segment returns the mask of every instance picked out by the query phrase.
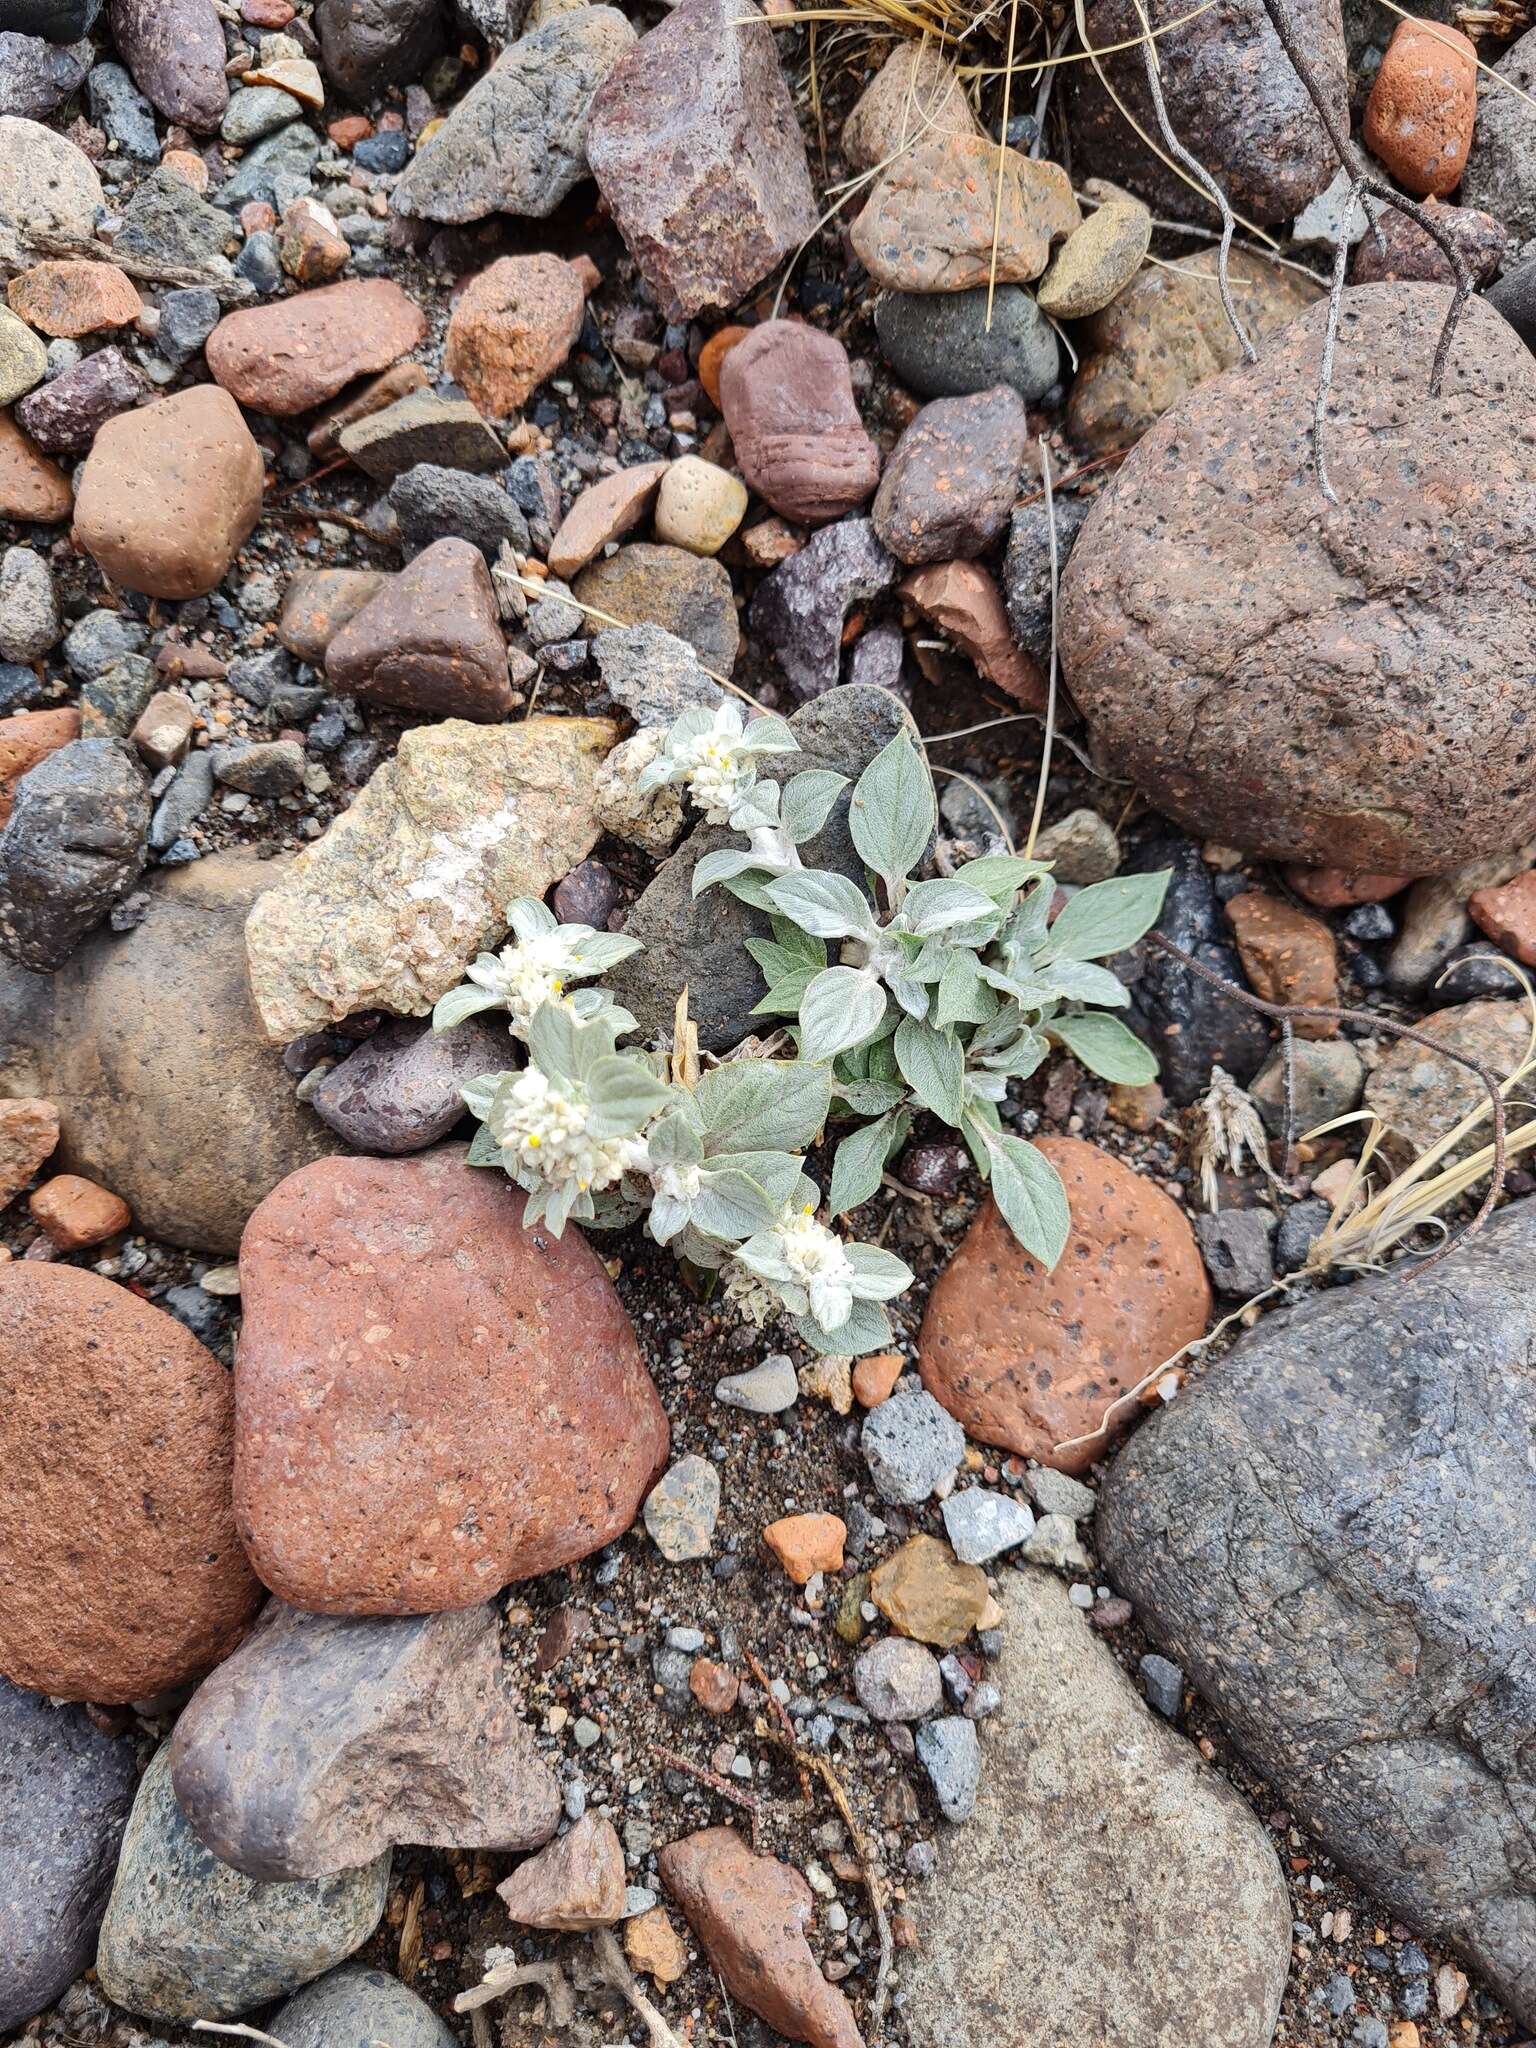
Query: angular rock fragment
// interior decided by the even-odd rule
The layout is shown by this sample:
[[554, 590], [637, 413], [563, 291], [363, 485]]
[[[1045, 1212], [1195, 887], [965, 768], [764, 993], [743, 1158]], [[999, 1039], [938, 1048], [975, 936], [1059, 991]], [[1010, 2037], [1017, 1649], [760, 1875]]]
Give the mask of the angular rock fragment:
[[0, 841], [0, 947], [22, 966], [46, 973], [62, 965], [81, 938], [105, 917], [113, 904], [131, 887], [145, 865], [149, 804], [146, 783], [129, 749], [111, 739], [74, 740], [57, 749], [21, 780]]
[[427, 548], [394, 577], [332, 637], [326, 652], [326, 677], [336, 690], [365, 702], [386, 704], [420, 714], [495, 722], [505, 718], [513, 702], [496, 594], [480, 551], [464, 539], [445, 538]]

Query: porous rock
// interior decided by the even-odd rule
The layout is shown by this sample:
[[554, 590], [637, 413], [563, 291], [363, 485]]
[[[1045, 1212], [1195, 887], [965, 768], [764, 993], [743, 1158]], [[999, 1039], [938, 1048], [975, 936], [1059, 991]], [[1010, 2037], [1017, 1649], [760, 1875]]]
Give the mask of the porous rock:
[[588, 1811], [568, 1832], [522, 1864], [496, 1890], [511, 1919], [520, 1925], [574, 1932], [615, 1925], [625, 1915], [625, 1861], [623, 1847], [611, 1820]]
[[936, 400], [922, 409], [903, 433], [887, 465], [870, 515], [878, 537], [889, 551], [908, 564], [975, 557], [986, 552], [1008, 521], [1023, 466], [1029, 431], [1025, 404], [1005, 383], [971, 396]]
[[585, 308], [585, 291], [576, 267], [553, 254], [538, 253], [500, 258], [471, 280], [459, 297], [450, 318], [445, 347], [445, 366], [484, 415], [507, 418], [520, 408], [535, 387], [562, 367], [580, 332]]
[[951, 135], [924, 139], [885, 169], [854, 225], [850, 238], [856, 253], [877, 282], [897, 292], [955, 292], [986, 284], [993, 276], [999, 282], [1025, 283], [1045, 271], [1052, 246], [1077, 228], [1081, 216], [1066, 173], [1055, 163], [1033, 160], [1009, 148], [999, 170], [997, 145], [987, 137]]
[[56, 749], [21, 778], [0, 841], [0, 948], [21, 966], [46, 973], [62, 965], [83, 936], [98, 924], [143, 871], [150, 813], [147, 786], [130, 749], [111, 738], [76, 739]]
[[935, 42], [925, 37], [920, 40], [898, 39], [871, 82], [865, 87], [842, 129], [843, 153], [852, 171], [872, 171], [920, 136], [952, 134], [973, 136], [980, 132], [963, 83], [954, 66]]
[[108, 16], [115, 45], [141, 91], [167, 119], [203, 133], [217, 128], [229, 104], [223, 31], [213, 0], [108, 0]]
[[855, 518], [824, 527], [765, 577], [752, 597], [747, 616], [754, 633], [766, 642], [798, 698], [813, 698], [837, 686], [840, 676], [844, 625], [850, 608], [886, 592], [897, 579], [897, 563], [881, 543], [870, 520]]
[[730, 574], [723, 564], [678, 547], [636, 541], [584, 567], [572, 586], [578, 600], [622, 625], [655, 624], [690, 645], [705, 668], [729, 677], [739, 649], [740, 635]]
[[1463, 205], [1486, 210], [1513, 235], [1523, 240], [1536, 236], [1536, 136], [1523, 116], [1528, 110], [1522, 96], [1536, 91], [1536, 31], [1526, 30], [1503, 54], [1493, 67], [1505, 84], [1479, 78], [1476, 117], [1471, 151], [1461, 181], [1459, 196]]
[[348, 1964], [331, 1970], [287, 2000], [270, 2023], [285, 2048], [372, 2048], [380, 2040], [390, 2048], [454, 2048], [456, 2038], [422, 1999], [378, 1967]]
[[303, 412], [335, 396], [351, 380], [368, 372], [384, 370], [421, 341], [428, 330], [425, 316], [392, 279], [351, 279], [263, 306], [243, 308], [226, 315], [208, 338], [205, 354], [210, 372], [243, 406], [282, 418]]

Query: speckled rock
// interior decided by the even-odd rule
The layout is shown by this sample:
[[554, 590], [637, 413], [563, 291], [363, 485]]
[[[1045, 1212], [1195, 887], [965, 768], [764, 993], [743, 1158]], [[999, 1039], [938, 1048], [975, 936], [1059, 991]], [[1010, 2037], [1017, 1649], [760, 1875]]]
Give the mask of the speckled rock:
[[[1291, 1915], [1285, 1883], [1261, 1823], [1186, 1740], [1153, 1716], [1061, 1584], [1036, 1569], [1004, 1578], [1002, 1654], [995, 1668], [1004, 1705], [988, 1722], [986, 1766], [971, 1818], [944, 1842], [946, 1882], [928, 1889], [924, 1967], [913, 1976], [903, 2009], [915, 2048], [951, 2048], [956, 2011], [975, 2013], [999, 2048], [1034, 2048], [1035, 2042], [1134, 2048], [1269, 2048], [1290, 1963]], [[1020, 2012], [1019, 1985], [1030, 1985], [1027, 2017]]]
[[659, 542], [680, 546], [700, 555], [715, 556], [740, 526], [750, 499], [745, 483], [719, 466], [694, 455], [685, 455], [667, 466], [658, 491], [654, 531]]
[[719, 1472], [710, 1461], [696, 1454], [690, 1454], [662, 1473], [643, 1504], [646, 1531], [668, 1563], [679, 1563], [708, 1557], [720, 1508], [721, 1490]]
[[349, 1145], [363, 1151], [394, 1156], [420, 1150], [446, 1136], [466, 1113], [460, 1089], [464, 1082], [513, 1065], [513, 1049], [504, 1021], [493, 1016], [468, 1018], [462, 1025], [440, 1032], [404, 1019], [391, 1019], [331, 1070], [310, 1097], [311, 1108]]
[[772, 1857], [755, 1855], [733, 1827], [715, 1827], [676, 1840], [658, 1853], [658, 1866], [665, 1889], [682, 1910], [733, 1997], [789, 2040], [820, 2048], [861, 2048], [862, 2037], [845, 1995], [823, 1977], [805, 1935], [815, 1911], [811, 1888], [798, 1871]]
[[[1446, 374], [1447, 417], [1417, 402], [1448, 294], [1438, 286], [1384, 285], [1351, 289], [1344, 301], [1326, 443], [1340, 506], [1329, 512], [1327, 544], [1306, 523], [1319, 500], [1308, 443], [1322, 309], [1304, 315], [1253, 369], [1236, 368], [1158, 424], [1131, 455], [1083, 527], [1064, 578], [1061, 623], [1064, 672], [1104, 759], [1199, 835], [1279, 858], [1392, 872], [1441, 869], [1529, 836], [1536, 823], [1536, 765], [1520, 739], [1521, 706], [1508, 685], [1536, 616], [1524, 572], [1536, 548], [1536, 455], [1505, 430], [1509, 405], [1536, 404], [1536, 361], [1483, 301], [1472, 303]], [[1240, 475], [1249, 498], [1240, 531], [1211, 512]], [[1380, 438], [1389, 417], [1414, 477], [1380, 467]], [[1408, 513], [1429, 490], [1443, 509], [1432, 531]], [[1297, 723], [1295, 688], [1301, 674], [1314, 715]], [[1346, 590], [1348, 632], [1338, 630]]]
[[288, 582], [276, 634], [284, 649], [313, 664], [323, 663], [331, 638], [386, 585], [387, 577], [383, 571], [367, 569], [322, 569], [301, 571]]
[[875, 307], [875, 330], [883, 356], [902, 381], [914, 391], [928, 397], [963, 395], [1007, 383], [1029, 404], [1043, 398], [1060, 376], [1061, 354], [1058, 338], [1030, 292], [1019, 286], [1003, 284], [994, 292], [989, 325], [986, 286], [958, 293], [886, 292]]
[[853, 1668], [854, 1689], [861, 1706], [878, 1721], [918, 1721], [938, 1712], [943, 1704], [943, 1688], [939, 1662], [926, 1647], [905, 1637], [895, 1636], [881, 1639], [861, 1652]]
[[104, 191], [93, 163], [72, 141], [33, 120], [7, 115], [0, 118], [0, 263], [9, 269], [22, 269], [33, 259], [25, 236], [29, 233], [77, 239], [93, 237], [97, 209], [104, 205]]
[[263, 457], [233, 398], [214, 385], [197, 385], [109, 421], [98, 433], [81, 475], [73, 536], [115, 583], [153, 596], [181, 599], [205, 595], [219, 584], [260, 517], [264, 476]]
[[625, 1860], [623, 1846], [611, 1821], [589, 1810], [567, 1833], [525, 1861], [496, 1890], [511, 1919], [519, 1925], [574, 1933], [614, 1925], [625, 1916]]
[[139, 88], [167, 119], [203, 133], [218, 128], [229, 100], [222, 27], [213, 0], [108, 0], [108, 16], [115, 46]]
[[935, 41], [898, 39], [844, 123], [842, 133], [843, 153], [851, 170], [860, 172], [876, 169], [917, 137], [953, 134], [973, 137], [980, 132], [961, 78]]
[[770, 320], [757, 327], [725, 355], [719, 374], [722, 411], [741, 471], [750, 487], [786, 518], [807, 524], [837, 518], [865, 502], [879, 479], [880, 453], [862, 426], [853, 392], [847, 352], [837, 339], [796, 321]]
[[578, 600], [624, 625], [654, 623], [691, 645], [704, 667], [729, 678], [739, 649], [740, 635], [730, 574], [724, 565], [681, 548], [637, 541], [621, 548], [614, 555], [591, 562], [576, 578], [572, 588]]
[[466, 540], [450, 537], [435, 541], [389, 581], [328, 643], [325, 674], [333, 689], [367, 704], [389, 705], [415, 714], [496, 723], [505, 720], [513, 701], [496, 593], [479, 549]]
[[1536, 1204], [1519, 1203], [1410, 1284], [1391, 1271], [1271, 1315], [1132, 1440], [1114, 1464], [1096, 1516], [1097, 1540], [1113, 1583], [1131, 1597], [1152, 1641], [1180, 1663], [1296, 1820], [1366, 1887], [1381, 1913], [1457, 1950], [1528, 2031], [1536, 2022], [1536, 1977], [1529, 1933], [1536, 1907], [1528, 1850], [1531, 1784], [1523, 1746], [1536, 1706], [1524, 1643], [1536, 1521], [1536, 1483], [1528, 1453], [1536, 1381], [1531, 1276], [1536, 1255]]
[[[485, 415], [502, 419], [516, 413], [535, 387], [562, 367], [581, 330], [585, 304], [584, 288], [575, 267], [557, 256], [543, 253], [502, 257], [472, 279], [459, 296], [449, 320], [444, 365]], [[587, 12], [608, 14], [613, 10], [598, 7]]]
[[449, 223], [471, 222], [497, 212], [538, 217], [548, 216], [587, 173], [587, 130], [594, 91], [636, 41], [635, 31], [618, 8], [596, 4], [561, 13], [511, 44], [419, 149], [395, 189], [392, 202], [398, 213]]
[[896, 1395], [873, 1408], [863, 1422], [860, 1444], [876, 1490], [882, 1500], [901, 1506], [918, 1506], [955, 1473], [965, 1454], [964, 1430], [929, 1393], [917, 1390]]
[[[1359, 1052], [1343, 1038], [1324, 1042], [1297, 1041], [1293, 1046], [1292, 1081], [1293, 1137], [1358, 1107], [1366, 1073]], [[1287, 1089], [1285, 1048], [1278, 1045], [1248, 1088], [1271, 1135], [1281, 1136], [1285, 1130]]]
[[115, 345], [98, 350], [18, 400], [14, 411], [18, 426], [41, 448], [53, 454], [77, 455], [88, 449], [104, 424], [136, 405], [148, 393], [142, 374]]
[[[445, 1146], [409, 1159], [324, 1161], [288, 1178], [254, 1215], [241, 1244], [243, 1322], [236, 1371], [236, 1513], [244, 1543], [263, 1580], [283, 1598], [321, 1613], [405, 1614], [476, 1605], [502, 1585], [583, 1557], [626, 1531], [666, 1454], [667, 1424], [629, 1325], [596, 1253], [574, 1231], [559, 1241], [521, 1228], [522, 1195], [499, 1175], [465, 1169], [463, 1147]], [[388, 1528], [376, 1514], [381, 1486], [393, 1502]]]
[[576, 497], [554, 535], [546, 560], [552, 574], [567, 579], [585, 567], [610, 540], [618, 540], [642, 522], [651, 508], [668, 465], [662, 462], [649, 462], [623, 467], [587, 486]]
[[[1197, 385], [1239, 362], [1241, 351], [1223, 312], [1215, 285], [1216, 253], [1207, 249], [1180, 261], [1176, 268], [1145, 269], [1087, 328], [1081, 368], [1072, 386], [1067, 415], [1073, 440], [1094, 455], [1122, 448], [1140, 438], [1157, 420]], [[1282, 270], [1236, 248], [1229, 262], [1233, 299], [1246, 329], [1256, 344], [1295, 318], [1320, 295], [1318, 287], [1292, 270]]]
[[110, 1999], [130, 2012], [165, 2021], [235, 2017], [298, 1988], [355, 1952], [376, 1929], [385, 1905], [390, 1860], [388, 1854], [363, 1867], [319, 1880], [285, 1885], [259, 1884], [219, 1861], [194, 1835], [175, 1801], [168, 1744], [158, 1751], [138, 1789], [101, 1935], [96, 1965], [100, 1984]]
[[[1350, 284], [1400, 281], [1453, 283], [1453, 271], [1448, 259], [1428, 233], [1395, 208], [1386, 208], [1380, 218], [1381, 246], [1374, 235], [1366, 235], [1355, 248], [1349, 273]], [[1454, 239], [1472, 271], [1475, 283], [1484, 284], [1494, 275], [1516, 240], [1492, 215], [1471, 206], [1453, 206], [1429, 200], [1425, 208]]]
[[[1039, 667], [1049, 663], [1051, 645], [1054, 591], [1092, 502], [1073, 493], [1056, 493], [1053, 505], [1054, 520], [1048, 519], [1044, 502], [1021, 505], [1013, 512], [1002, 574], [1010, 626], [1016, 643]], [[1053, 565], [1052, 523], [1056, 532]]]
[[1058, 250], [1039, 285], [1036, 300], [1043, 311], [1058, 319], [1079, 319], [1100, 311], [1119, 295], [1140, 268], [1150, 243], [1152, 221], [1149, 210], [1138, 203], [1111, 201], [1096, 208]]
[[1010, 386], [1001, 384], [970, 396], [935, 400], [919, 412], [901, 436], [887, 464], [870, 516], [881, 543], [902, 561], [911, 564], [974, 557], [986, 552], [1008, 522], [1024, 462], [1030, 427], [1024, 403]]
[[81, 259], [45, 260], [32, 266], [7, 285], [8, 307], [39, 332], [54, 337], [77, 338], [137, 322], [144, 306], [131, 280], [111, 263]]
[[[1365, 1083], [1365, 1104], [1384, 1121], [1394, 1152], [1400, 1157], [1414, 1157], [1447, 1133], [1463, 1116], [1488, 1102], [1487, 1090], [1473, 1071], [1407, 1039], [1393, 1042]], [[1529, 1018], [1523, 1001], [1511, 999], [1461, 1003], [1419, 1020], [1422, 1033], [1485, 1064], [1502, 1079], [1526, 1058], [1530, 1035]], [[1459, 1151], [1467, 1153], [1492, 1141], [1491, 1115], [1463, 1141]]]
[[17, 1684], [62, 1698], [117, 1702], [145, 1699], [196, 1676], [233, 1648], [259, 1605], [260, 1591], [235, 1537], [230, 1501], [232, 1396], [225, 1368], [172, 1317], [93, 1273], [67, 1265], [15, 1261], [0, 1269], [0, 1669]]
[[1493, 68], [1518, 91], [1512, 92], [1485, 79], [1479, 80], [1474, 136], [1459, 194], [1462, 205], [1486, 210], [1522, 241], [1536, 236], [1536, 134], [1523, 116], [1530, 111], [1519, 95], [1536, 91], [1536, 31], [1528, 30], [1506, 49]]
[[357, 376], [386, 369], [425, 338], [427, 319], [392, 279], [350, 279], [262, 306], [242, 308], [225, 316], [207, 340], [206, 356], [211, 375], [245, 407], [282, 417], [302, 413], [333, 397]]
[[9, 115], [40, 121], [46, 120], [83, 85], [94, 53], [88, 42], [60, 45], [5, 29], [0, 31], [0, 104]]
[[751, 601], [747, 615], [754, 634], [766, 642], [795, 693], [801, 699], [813, 698], [835, 687], [840, 680], [843, 630], [849, 609], [887, 591], [896, 580], [898, 565], [879, 540], [869, 519], [847, 519], [822, 529], [763, 579]]
[[0, 406], [8, 406], [41, 383], [47, 368], [47, 351], [44, 343], [29, 327], [6, 308], [0, 308]]
[[751, 0], [684, 0], [613, 67], [594, 97], [587, 141], [588, 160], [616, 223], [667, 319], [686, 319], [709, 307], [730, 310], [816, 229], [818, 210], [795, 108], [781, 68], [775, 34]]
[[272, 1600], [244, 1644], [203, 1683], [175, 1725], [170, 1767], [176, 1800], [194, 1834], [225, 1863], [261, 1882], [285, 1882], [345, 1872], [407, 1842], [464, 1849], [527, 1850], [549, 1839], [558, 1819], [559, 1795], [552, 1773], [535, 1755], [511, 1667], [501, 1659], [499, 1610], [494, 1602], [431, 1616], [352, 1618], [303, 1613]]
[[47, 973], [63, 965], [82, 937], [102, 920], [144, 869], [150, 809], [146, 784], [131, 750], [113, 739], [77, 739], [57, 748], [20, 780], [0, 842], [0, 948], [23, 967]]
[[1399, 20], [1373, 83], [1362, 123], [1362, 139], [1400, 187], [1419, 197], [1445, 197], [1459, 185], [1473, 138], [1478, 82], [1476, 45], [1458, 30], [1438, 22]]
[[312, 16], [327, 79], [345, 98], [365, 102], [389, 85], [418, 79], [442, 47], [444, 26], [439, 0], [320, 0]]
[[[1072, 1212], [1072, 1229], [1057, 1268], [1049, 1275], [1019, 1247], [993, 1205], [985, 1207], [934, 1287], [923, 1324], [919, 1368], [925, 1384], [973, 1436], [1070, 1473], [1081, 1472], [1100, 1457], [1117, 1431], [1103, 1428], [1105, 1411], [1146, 1373], [1205, 1330], [1211, 1295], [1187, 1218], [1162, 1190], [1098, 1148], [1074, 1138], [1045, 1138], [1038, 1147], [1062, 1175]], [[1128, 1408], [1113, 1419], [1120, 1429], [1132, 1418]]]
[[506, 904], [518, 895], [540, 896], [592, 849], [598, 834], [591, 807], [595, 771], [616, 736], [607, 720], [536, 717], [493, 728], [458, 720], [412, 729], [321, 839], [305, 850], [252, 911], [246, 933], [252, 997], [263, 1031], [278, 1045], [371, 1007], [406, 1016], [422, 1016], [460, 979], [469, 960], [504, 936]]
[[58, 1146], [59, 1118], [56, 1106], [42, 1098], [0, 1098], [0, 1207], [6, 1204], [30, 1182]]
[[[1329, 1008], [1339, 1001], [1337, 946], [1328, 923], [1279, 897], [1253, 889], [1228, 900], [1226, 910], [1246, 978], [1254, 993], [1267, 1001]], [[1326, 1018], [1299, 1018], [1294, 1027], [1298, 1038], [1324, 1039], [1337, 1034], [1339, 1024]]]
[[923, 140], [891, 164], [876, 182], [850, 233], [853, 249], [878, 283], [898, 292], [958, 291], [985, 284], [993, 274], [999, 282], [1027, 282], [1045, 271], [1053, 244], [1064, 239], [1077, 227], [1081, 216], [1067, 174], [1058, 165], [1007, 151], [1001, 182], [1001, 213], [996, 215], [998, 186], [997, 146], [986, 137], [949, 135]]
[[387, 2042], [390, 2048], [454, 2048], [456, 2038], [423, 2000], [380, 1968], [348, 1964], [330, 1971], [285, 2002], [270, 2023], [286, 2048], [373, 2048], [377, 2041]]
[[9, 2031], [48, 2007], [91, 1962], [137, 1777], [132, 1740], [108, 1736], [75, 1707], [59, 1708], [0, 1679], [0, 1959], [0, 2026]]
[[[1162, 79], [1169, 117], [1183, 144], [1218, 178], [1239, 214], [1265, 224], [1287, 221], [1330, 184], [1338, 163], [1310, 99], [1286, 57], [1259, 0], [1242, 0], [1188, 20], [1183, 0], [1148, 0], [1145, 18], [1160, 29], [1181, 23], [1159, 39]], [[1075, 176], [1108, 178], [1131, 188], [1158, 212], [1182, 219], [1215, 219], [1215, 208], [1140, 140], [1088, 64], [1071, 64], [1064, 83]], [[1085, 32], [1098, 49], [1122, 47], [1102, 61], [1110, 84], [1147, 135], [1158, 133], [1137, 38], [1144, 30], [1134, 0], [1088, 0]], [[1291, 10], [1300, 41], [1310, 57], [1339, 121], [1348, 126], [1348, 80], [1339, 0], [1298, 0]]]

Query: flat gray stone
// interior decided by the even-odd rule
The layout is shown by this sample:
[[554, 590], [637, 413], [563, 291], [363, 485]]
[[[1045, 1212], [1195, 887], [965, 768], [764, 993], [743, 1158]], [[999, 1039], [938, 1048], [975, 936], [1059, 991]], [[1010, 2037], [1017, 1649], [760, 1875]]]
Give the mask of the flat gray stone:
[[456, 2038], [422, 1999], [382, 1969], [351, 1964], [336, 1968], [285, 2002], [270, 2024], [275, 2037], [287, 2048], [375, 2048], [382, 2042], [389, 2048], [457, 2048]]
[[884, 293], [875, 308], [875, 327], [882, 354], [904, 384], [926, 398], [966, 395], [1002, 382], [1010, 385], [1028, 405], [1036, 402], [1056, 383], [1060, 372], [1060, 348], [1056, 334], [1030, 292], [1017, 285], [1002, 284], [996, 290], [988, 329], [986, 288], [930, 294]]
[[943, 1685], [939, 1662], [928, 1648], [905, 1637], [893, 1636], [882, 1639], [860, 1653], [852, 1671], [858, 1701], [873, 1718], [881, 1722], [918, 1721], [938, 1712], [943, 1703]]
[[775, 1353], [748, 1371], [720, 1379], [715, 1386], [715, 1398], [723, 1405], [762, 1415], [782, 1413], [796, 1404], [799, 1391], [798, 1380], [793, 1363], [785, 1354]]
[[959, 1422], [925, 1389], [895, 1394], [869, 1412], [862, 1427], [861, 1447], [877, 1491], [884, 1502], [913, 1507], [928, 1499], [937, 1487], [955, 1471], [965, 1454], [965, 1433]]
[[917, 1756], [928, 1776], [943, 1815], [956, 1825], [969, 1820], [974, 1812], [981, 1779], [982, 1755], [975, 1723], [965, 1717], [951, 1715], [927, 1723], [918, 1729], [916, 1738]]
[[983, 1564], [1028, 1540], [1035, 1530], [1035, 1517], [1027, 1505], [1007, 1495], [979, 1487], [959, 1488], [945, 1499], [942, 1509], [945, 1530], [956, 1556], [964, 1563]]

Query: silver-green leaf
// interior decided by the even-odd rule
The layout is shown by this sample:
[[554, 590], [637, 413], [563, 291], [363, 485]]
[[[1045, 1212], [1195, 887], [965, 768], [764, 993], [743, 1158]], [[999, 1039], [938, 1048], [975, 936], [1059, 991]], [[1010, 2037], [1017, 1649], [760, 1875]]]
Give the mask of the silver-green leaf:
[[1157, 1062], [1151, 1050], [1118, 1018], [1101, 1011], [1053, 1019], [1048, 1027], [1051, 1034], [1091, 1072], [1113, 1083], [1132, 1086], [1146, 1085], [1157, 1078]]
[[906, 879], [922, 860], [938, 818], [930, 772], [908, 733], [903, 730], [876, 756], [857, 781], [850, 808], [849, 823], [854, 845], [864, 862], [892, 888]]

